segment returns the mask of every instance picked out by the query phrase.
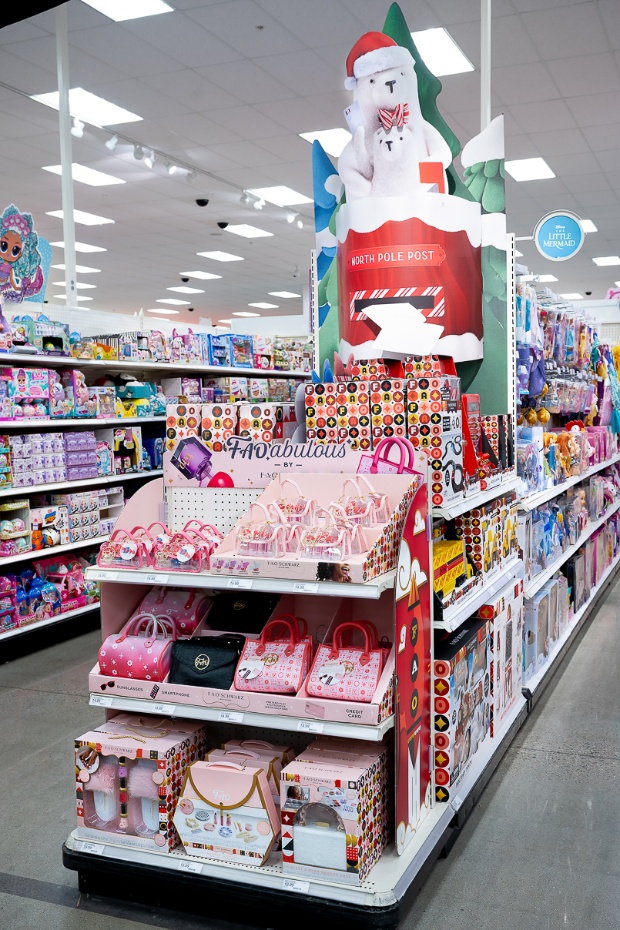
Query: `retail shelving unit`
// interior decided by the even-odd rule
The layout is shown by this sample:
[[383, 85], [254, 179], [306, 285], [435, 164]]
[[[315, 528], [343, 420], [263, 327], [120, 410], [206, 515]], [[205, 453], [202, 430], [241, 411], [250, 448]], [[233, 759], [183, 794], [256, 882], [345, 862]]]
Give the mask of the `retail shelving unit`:
[[503, 567], [486, 579], [485, 583], [475, 588], [468, 594], [444, 611], [442, 619], [433, 621], [435, 630], [439, 630], [452, 632], [459, 628], [468, 618], [472, 617], [481, 606], [494, 598], [512, 579], [523, 574], [523, 562], [517, 557], [513, 557]]
[[76, 609], [64, 612], [50, 618], [13, 629], [0, 632], [0, 645], [8, 641], [17, 637], [68, 621], [82, 615], [92, 613], [99, 610], [100, 606], [99, 601]]
[[165, 423], [166, 416], [146, 416], [144, 417], [112, 418], [31, 418], [16, 420], [0, 420], [0, 433], [6, 429], [10, 430], [21, 429], [30, 430], [36, 432], [40, 429], [72, 430], [78, 427], [121, 427], [127, 425], [140, 425], [150, 423]]
[[562, 494], [569, 488], [585, 480], [612, 465], [620, 461], [620, 453], [607, 460], [593, 465], [581, 474], [574, 476], [559, 484], [547, 489], [526, 496], [518, 500], [519, 508], [525, 511], [533, 511], [544, 503]]
[[89, 479], [56, 482], [43, 485], [32, 485], [20, 488], [0, 489], [0, 497], [19, 496], [41, 493], [54, 492], [73, 487], [78, 487], [82, 489], [90, 487], [113, 486], [120, 482], [159, 477], [163, 475], [163, 469], [153, 469], [139, 472], [124, 473], [117, 475], [107, 476]]

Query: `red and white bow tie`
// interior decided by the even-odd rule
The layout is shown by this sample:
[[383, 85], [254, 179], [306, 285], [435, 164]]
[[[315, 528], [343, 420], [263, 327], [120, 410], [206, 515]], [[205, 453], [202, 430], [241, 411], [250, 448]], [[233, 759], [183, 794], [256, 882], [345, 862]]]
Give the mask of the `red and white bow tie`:
[[378, 113], [381, 123], [385, 131], [389, 132], [392, 127], [396, 126], [398, 130], [402, 129], [404, 125], [408, 123], [409, 119], [409, 105], [406, 103], [396, 105], [395, 109], [383, 108], [379, 108]]

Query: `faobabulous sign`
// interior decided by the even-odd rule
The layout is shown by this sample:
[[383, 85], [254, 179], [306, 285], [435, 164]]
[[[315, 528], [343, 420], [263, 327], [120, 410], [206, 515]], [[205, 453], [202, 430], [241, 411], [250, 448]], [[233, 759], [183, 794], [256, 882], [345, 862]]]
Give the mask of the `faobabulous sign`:
[[557, 262], [566, 261], [572, 258], [580, 251], [585, 239], [585, 234], [579, 217], [576, 214], [563, 210], [554, 212], [544, 215], [536, 226], [534, 232], [534, 241], [538, 250], [546, 259]]

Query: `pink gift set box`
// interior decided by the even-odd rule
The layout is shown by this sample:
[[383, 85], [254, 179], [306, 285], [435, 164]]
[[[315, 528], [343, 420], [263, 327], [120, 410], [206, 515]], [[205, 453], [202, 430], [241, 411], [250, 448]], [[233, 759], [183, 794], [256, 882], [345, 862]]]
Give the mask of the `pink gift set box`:
[[[230, 690], [223, 690], [179, 684], [170, 684], [165, 680], [154, 685], [152, 681], [107, 676], [102, 674], [97, 662], [89, 676], [89, 688], [92, 693], [105, 693], [112, 682], [115, 694], [139, 699], [190, 705], [237, 712], [254, 712], [308, 718], [317, 721], [342, 721], [364, 725], [375, 725], [393, 714], [394, 645], [393, 645], [370, 703], [309, 697], [303, 684], [298, 694], [278, 694], [238, 691], [232, 686]], [[336, 599], [302, 595], [286, 595], [281, 598], [275, 614], [290, 613], [306, 619], [315, 650], [319, 642], [329, 638], [331, 628], [342, 622], [369, 618], [368, 602], [360, 599]], [[386, 636], [391, 641], [393, 634], [393, 603], [388, 593], [372, 603], [372, 621], [378, 629], [379, 637]], [[131, 613], [131, 605], [119, 600], [116, 609], [102, 612], [104, 634], [108, 635], [119, 631]], [[200, 625], [196, 631], [195, 636], [218, 634]], [[120, 591], [123, 586], [114, 585]]]
[[185, 771], [190, 764], [204, 756], [206, 739], [205, 727], [199, 723], [120, 715], [75, 740], [75, 763], [78, 835], [82, 839], [100, 841], [105, 838], [111, 843], [134, 847], [170, 851], [180, 842], [172, 822]]

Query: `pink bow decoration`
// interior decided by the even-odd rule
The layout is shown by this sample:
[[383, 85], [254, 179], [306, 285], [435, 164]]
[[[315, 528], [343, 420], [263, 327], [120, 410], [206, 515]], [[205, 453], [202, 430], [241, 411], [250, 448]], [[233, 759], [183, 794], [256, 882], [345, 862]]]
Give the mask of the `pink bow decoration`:
[[384, 108], [379, 108], [378, 113], [383, 128], [387, 133], [395, 125], [399, 131], [409, 120], [409, 105], [406, 103], [398, 104], [394, 109]]

